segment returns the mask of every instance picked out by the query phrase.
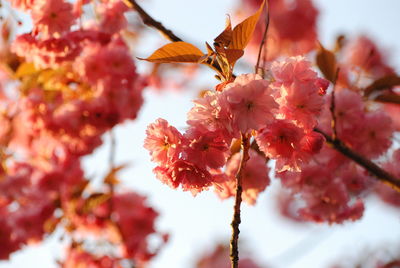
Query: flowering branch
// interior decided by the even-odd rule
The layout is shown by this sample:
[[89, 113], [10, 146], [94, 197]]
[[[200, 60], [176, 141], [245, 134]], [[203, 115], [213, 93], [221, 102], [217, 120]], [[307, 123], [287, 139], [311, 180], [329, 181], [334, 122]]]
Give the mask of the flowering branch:
[[232, 230], [232, 234], [230, 242], [230, 248], [231, 268], [238, 268], [239, 255], [238, 248], [238, 240], [240, 231], [239, 229], [239, 225], [241, 222], [241, 213], [240, 209], [242, 198], [242, 190], [243, 192], [242, 181], [243, 173], [246, 163], [249, 159], [249, 151], [250, 145], [249, 138], [246, 134], [242, 134], [242, 141], [241, 145], [242, 149], [242, 157], [240, 163], [239, 168], [236, 174], [236, 193], [235, 198], [234, 213], [233, 218], [231, 224]]
[[321, 130], [317, 128], [313, 129], [318, 132], [324, 136], [328, 144], [338, 151], [358, 164], [363, 167], [376, 177], [380, 181], [388, 185], [396, 191], [400, 192], [400, 180], [396, 178], [387, 172], [371, 161], [358, 154], [345, 145], [340, 139], [334, 138], [325, 133]]

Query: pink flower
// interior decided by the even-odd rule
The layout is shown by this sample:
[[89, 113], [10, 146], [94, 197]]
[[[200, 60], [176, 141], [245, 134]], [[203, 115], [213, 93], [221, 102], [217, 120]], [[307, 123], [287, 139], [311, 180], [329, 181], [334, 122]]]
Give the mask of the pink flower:
[[149, 248], [148, 239], [149, 236], [156, 233], [155, 228], [155, 221], [158, 215], [158, 213], [152, 208], [146, 205], [145, 202], [146, 198], [133, 192], [129, 192], [121, 194], [116, 194], [112, 199], [116, 222], [122, 237], [124, 248], [124, 257], [132, 259], [141, 264], [148, 262], [156, 253]]
[[187, 123], [192, 126], [201, 125], [208, 129], [210, 131], [219, 131], [223, 133], [228, 144], [233, 137], [238, 137], [239, 133], [237, 127], [233, 124], [233, 120], [232, 115], [229, 104], [227, 100], [227, 95], [223, 93], [217, 92], [209, 92], [202, 98], [198, 99], [194, 101], [195, 105], [188, 113], [188, 119]]
[[311, 130], [317, 123], [316, 117], [321, 113], [323, 106], [325, 102], [322, 96], [325, 92], [329, 84], [327, 80], [317, 77], [317, 73], [311, 69], [310, 63], [302, 57], [292, 57], [280, 62], [274, 62], [271, 67], [272, 72], [275, 82], [271, 85], [279, 91], [279, 98], [276, 99], [280, 106], [279, 113], [286, 119], [295, 120], [298, 125], [306, 129]]
[[34, 32], [42, 34], [44, 38], [55, 35], [59, 36], [63, 33], [69, 30], [75, 19], [75, 18], [72, 12], [72, 4], [64, 1], [65, 0], [47, 0], [45, 1], [39, 1], [34, 7], [32, 11], [32, 18], [34, 25]]
[[118, 32], [127, 26], [127, 22], [124, 13], [129, 10], [127, 5], [121, 1], [108, 1], [99, 3], [98, 10], [101, 20], [99, 27], [102, 31], [113, 34]]
[[342, 168], [339, 169], [337, 175], [340, 179], [346, 186], [348, 191], [353, 194], [360, 194], [364, 191], [370, 188], [374, 183], [367, 173], [364, 168], [362, 168], [354, 163], [347, 162], [349, 163], [344, 164]]
[[9, 216], [9, 214], [4, 207], [0, 207], [0, 242], [2, 246], [0, 248], [0, 260], [7, 260], [12, 252], [17, 251], [20, 247], [20, 243], [16, 240], [14, 234], [13, 236], [12, 226], [8, 225], [7, 219]]
[[[336, 124], [336, 128], [339, 138], [347, 143], [353, 144], [357, 144], [358, 136], [353, 133], [358, 133], [364, 127], [365, 121], [365, 114], [366, 110], [361, 95], [356, 92], [347, 89], [343, 89], [336, 92], [335, 95], [335, 106]], [[319, 128], [323, 129], [326, 133], [331, 133], [332, 131], [331, 121], [332, 122], [331, 112], [328, 105], [326, 105], [319, 119]], [[329, 97], [326, 103], [330, 103], [330, 99]]]
[[[311, 63], [301, 56], [296, 57], [289, 57], [284, 60], [280, 61], [274, 61], [271, 66], [271, 70], [274, 78], [276, 82], [275, 83], [279, 85], [288, 86], [294, 83], [301, 83], [314, 82], [317, 78], [317, 73], [311, 69]], [[321, 84], [321, 81], [317, 82]]]
[[211, 132], [199, 125], [199, 126], [190, 128], [185, 135], [185, 137], [188, 141], [188, 146], [183, 152], [183, 158], [189, 161], [194, 163], [200, 167], [218, 168], [223, 166], [226, 161], [228, 146], [224, 139], [224, 137], [221, 132]]
[[225, 88], [223, 92], [228, 100], [233, 117], [233, 122], [243, 134], [252, 129], [256, 130], [271, 122], [274, 118], [274, 113], [278, 106], [273, 97], [271, 96], [272, 92], [267, 81], [262, 79], [258, 75], [250, 74], [238, 76], [233, 83], [228, 84]]
[[301, 141], [301, 148], [302, 150], [311, 154], [315, 154], [319, 152], [323, 146], [323, 145], [325, 141], [324, 137], [319, 133], [312, 131], [307, 133], [306, 134]]
[[120, 83], [124, 81], [130, 81], [132, 77], [136, 77], [136, 69], [134, 63], [129, 55], [129, 51], [125, 44], [118, 39], [115, 39], [106, 46], [102, 46], [97, 43], [87, 45], [83, 51], [78, 61], [77, 66], [78, 71], [82, 74], [84, 79], [92, 85], [97, 85], [98, 82], [102, 80], [107, 81], [107, 79], [111, 79], [111, 81], [118, 80]]
[[201, 168], [190, 162], [182, 160], [179, 160], [174, 163], [172, 171], [172, 176], [178, 181], [179, 181], [184, 191], [190, 191], [194, 195], [208, 188], [211, 184], [211, 177], [210, 173], [206, 170]]
[[265, 156], [278, 160], [276, 167], [277, 171], [292, 170], [300, 170], [300, 164], [308, 160], [310, 154], [302, 149], [302, 141], [305, 135], [304, 130], [291, 123], [290, 121], [284, 120], [276, 120], [263, 129], [257, 134], [256, 139], [257, 143], [262, 151], [267, 155]]
[[174, 189], [180, 186], [182, 187], [183, 191], [190, 191], [194, 195], [208, 188], [211, 184], [212, 178], [210, 173], [206, 170], [197, 166], [189, 161], [182, 160], [178, 160], [173, 163], [169, 164], [168, 167], [159, 166], [152, 170], [156, 175], [158, 179], [169, 186]]
[[75, 267], [90, 268], [98, 267], [105, 268], [115, 268], [120, 267], [118, 258], [113, 258], [109, 256], [97, 256], [85, 251], [82, 247], [72, 247], [68, 249], [65, 259], [62, 264], [62, 268], [77, 268]]
[[313, 83], [296, 83], [289, 87], [282, 88], [281, 94], [282, 98], [278, 100], [279, 104], [281, 105], [280, 112], [284, 115], [285, 119], [291, 119], [296, 121], [298, 125], [303, 127], [306, 129], [312, 129], [317, 123], [316, 117], [321, 113], [324, 103], [324, 99], [319, 93], [319, 89], [315, 87]]
[[354, 144], [358, 152], [368, 157], [375, 158], [381, 155], [388, 150], [392, 143], [392, 137], [394, 130], [390, 117], [386, 113], [379, 111], [374, 112], [366, 113], [364, 123], [361, 128], [357, 133], [357, 139], [355, 140], [356, 144]]
[[30, 11], [37, 3], [38, 2], [42, 0], [10, 0], [11, 3], [13, 7], [20, 9], [24, 11]]
[[[291, 56], [302, 55], [309, 52], [317, 46], [317, 23], [318, 11], [311, 0], [294, 0], [290, 1], [280, 0], [275, 0], [270, 2], [270, 23], [268, 32], [266, 45], [268, 49], [267, 55], [269, 60], [285, 55]], [[252, 49], [257, 51], [263, 34], [264, 28], [260, 23], [256, 28], [253, 40], [250, 44]], [[242, 0], [242, 7], [246, 8], [250, 5], [254, 9], [250, 12], [255, 12], [259, 7], [262, 1], [260, 0]]]
[[301, 167], [301, 172], [295, 172], [287, 171], [275, 174], [281, 179], [283, 185], [292, 190], [290, 197], [286, 196], [284, 202], [284, 211], [290, 217], [297, 220], [307, 220], [319, 222], [340, 223], [346, 220], [358, 220], [362, 215], [364, 207], [362, 201], [351, 197], [350, 193], [353, 195], [362, 193], [363, 190], [367, 189], [367, 178], [361, 174], [359, 169], [350, 167], [355, 167], [346, 164], [334, 169], [326, 168], [325, 159], [321, 159], [316, 154], [314, 163], [303, 164]]
[[43, 193], [37, 189], [31, 189], [28, 193], [27, 192], [22, 200], [26, 202], [20, 202], [18, 210], [10, 214], [8, 218], [9, 226], [12, 226], [13, 230], [13, 237], [18, 241], [25, 244], [29, 242], [41, 241], [45, 233], [44, 224], [53, 214], [56, 208], [54, 202], [54, 201], [43, 195]]
[[[253, 150], [249, 150], [250, 158], [247, 162], [242, 176], [242, 184], [243, 190], [242, 197], [245, 202], [251, 205], [255, 204], [259, 194], [264, 191], [269, 184], [270, 184], [269, 171], [265, 158]], [[240, 163], [241, 153], [237, 153], [231, 157], [226, 166], [225, 174], [218, 174], [214, 175], [214, 183], [215, 191], [223, 200], [236, 195], [236, 174]]]
[[360, 126], [364, 120], [364, 115], [365, 109], [364, 105], [361, 95], [355, 92], [345, 89], [340, 91], [335, 94], [335, 112], [336, 116], [337, 126], [338, 133], [342, 133], [348, 130], [352, 131], [356, 127]]
[[282, 185], [289, 188], [295, 192], [301, 192], [305, 187], [310, 186], [317, 188], [322, 188], [329, 183], [332, 179], [332, 175], [330, 171], [325, 169], [322, 169], [320, 165], [314, 164], [309, 164], [301, 166], [301, 172], [291, 171], [285, 171], [276, 173], [276, 176], [281, 179]]
[[171, 163], [177, 160], [182, 150], [183, 143], [185, 142], [184, 138], [180, 132], [174, 127], [169, 125], [167, 121], [163, 119], [157, 119], [155, 123], [149, 125], [146, 131], [147, 136], [144, 143], [144, 147], [149, 151], [153, 161], [162, 165], [166, 166]]
[[333, 181], [320, 190], [312, 188], [308, 189], [309, 191], [302, 192], [302, 196], [306, 202], [306, 206], [299, 211], [301, 216], [308, 220], [312, 220], [316, 222], [341, 223], [345, 220], [350, 220], [354, 221], [359, 219], [363, 215], [364, 205], [362, 201], [358, 200], [352, 204], [349, 204], [349, 197], [344, 185], [341, 182]]
[[393, 68], [388, 65], [384, 56], [381, 52], [377, 46], [372, 40], [365, 36], [361, 36], [356, 39], [352, 40], [345, 45], [344, 50], [344, 57], [345, 63], [351, 66], [357, 70], [359, 68], [366, 71], [374, 76], [374, 78], [379, 78], [386, 75], [395, 73], [394, 72]]

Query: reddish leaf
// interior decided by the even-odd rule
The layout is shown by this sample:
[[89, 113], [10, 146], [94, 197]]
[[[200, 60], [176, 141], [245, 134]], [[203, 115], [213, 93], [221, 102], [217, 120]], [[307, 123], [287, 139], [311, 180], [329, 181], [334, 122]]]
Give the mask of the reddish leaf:
[[33, 63], [32, 63], [25, 62], [20, 65], [19, 65], [18, 69], [17, 69], [15, 74], [16, 78], [21, 78], [24, 76], [26, 76], [34, 74], [38, 72], [38, 71], [35, 67]]
[[104, 183], [111, 185], [115, 185], [120, 183], [120, 182], [116, 176], [118, 172], [127, 167], [127, 165], [125, 164], [121, 165], [120, 165], [111, 169], [107, 175], [106, 175], [104, 179]]
[[145, 59], [139, 57], [139, 59], [157, 63], [167, 63], [182, 62], [197, 63], [204, 53], [199, 49], [193, 45], [185, 42], [174, 42], [166, 45], [162, 47], [157, 50], [149, 57]]
[[241, 148], [241, 139], [236, 139], [231, 145], [230, 150], [232, 156], [234, 154], [240, 152]]
[[233, 29], [232, 37], [232, 41], [229, 47], [229, 48], [234, 49], [239, 49], [243, 50], [246, 47], [250, 40], [252, 36], [255, 29], [256, 25], [263, 10], [265, 4], [265, 0], [264, 0], [256, 13], [249, 17], [239, 24]]
[[60, 222], [62, 218], [52, 217], [48, 219], [44, 222], [43, 228], [46, 233], [49, 234], [53, 233], [57, 226]]
[[390, 75], [388, 75], [380, 78], [376, 80], [370, 85], [365, 89], [365, 95], [368, 96], [373, 92], [376, 91], [380, 90], [389, 89], [395, 86], [400, 85], [400, 77], [394, 74]]
[[226, 49], [225, 54], [226, 52], [226, 57], [231, 66], [234, 66], [235, 62], [244, 55], [244, 51], [240, 49]]
[[320, 48], [317, 54], [316, 59], [317, 64], [319, 68], [323, 74], [325, 78], [335, 84], [337, 68], [336, 62], [336, 58], [333, 52], [326, 50], [320, 43]]
[[337, 36], [335, 44], [334, 52], [336, 52], [340, 51], [343, 47], [345, 43], [346, 39], [344, 35], [341, 35]]
[[98, 206], [109, 200], [111, 197], [111, 195], [107, 193], [93, 193], [86, 199], [84, 204], [82, 210], [83, 213], [87, 213], [89, 212]]
[[228, 47], [232, 40], [232, 33], [233, 35], [230, 18], [228, 17], [226, 21], [226, 26], [223, 32], [214, 39], [214, 42], [223, 46], [224, 47]]

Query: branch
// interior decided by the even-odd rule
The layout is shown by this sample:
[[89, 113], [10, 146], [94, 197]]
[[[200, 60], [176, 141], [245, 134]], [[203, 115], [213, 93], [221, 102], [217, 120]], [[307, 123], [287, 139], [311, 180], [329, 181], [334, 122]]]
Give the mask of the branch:
[[[267, 0], [266, 10], [267, 8], [266, 17], [266, 22], [265, 29], [263, 34], [261, 43], [260, 44], [257, 58], [257, 62], [255, 68], [255, 73], [258, 74], [259, 65], [260, 63], [261, 55], [264, 50], [267, 37], [267, 33], [268, 33], [270, 17], [269, 10], [269, 3]], [[264, 52], [264, 57], [266, 54], [266, 52]]]
[[173, 42], [183, 41], [181, 39], [175, 35], [172, 31], [166, 28], [159, 22], [152, 18], [142, 7], [137, 4], [135, 0], [123, 0], [126, 5], [131, 8], [135, 9], [139, 14], [144, 24], [150, 27], [154, 28], [159, 31], [169, 40]]
[[337, 130], [336, 126], [337, 124], [337, 120], [335, 110], [335, 92], [336, 84], [338, 77], [339, 72], [339, 68], [336, 69], [335, 77], [333, 85], [331, 97], [330, 110], [332, 118], [331, 124], [333, 135], [332, 134], [333, 140], [336, 140], [338, 138], [337, 134]]
[[249, 138], [246, 134], [242, 134], [242, 145], [241, 143], [242, 151], [242, 155], [240, 163], [238, 170], [236, 174], [236, 193], [235, 198], [234, 213], [233, 218], [231, 224], [232, 230], [232, 234], [230, 242], [230, 250], [231, 268], [238, 268], [239, 254], [238, 246], [239, 232], [240, 234], [239, 225], [241, 222], [241, 213], [240, 208], [242, 200], [242, 190], [243, 192], [242, 183], [242, 178], [244, 169], [249, 158], [249, 151], [250, 145]]
[[325, 137], [327, 143], [335, 149], [358, 164], [363, 167], [372, 174], [379, 180], [392, 188], [400, 193], [400, 180], [396, 178], [390, 174], [368, 159], [358, 154], [345, 145], [342, 141], [338, 139], [334, 139], [327, 134], [321, 130], [316, 128], [313, 130], [321, 134]]

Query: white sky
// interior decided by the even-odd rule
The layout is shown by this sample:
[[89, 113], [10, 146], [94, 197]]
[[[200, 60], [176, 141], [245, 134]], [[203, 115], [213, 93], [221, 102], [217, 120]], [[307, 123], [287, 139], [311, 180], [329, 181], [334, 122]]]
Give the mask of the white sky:
[[[116, 132], [118, 145], [116, 159], [117, 163], [132, 163], [131, 168], [121, 173], [125, 189], [134, 189], [149, 196], [148, 200], [161, 214], [157, 229], [171, 233], [171, 240], [150, 265], [151, 268], [167, 267], [182, 268], [193, 268], [194, 260], [206, 250], [210, 250], [217, 242], [228, 241], [230, 234], [230, 223], [232, 215], [233, 200], [221, 202], [212, 192], [200, 194], [194, 199], [190, 193], [173, 190], [159, 182], [150, 170], [155, 166], [149, 160], [148, 152], [143, 149], [144, 132], [147, 125], [160, 117], [167, 119], [173, 125], [181, 129], [185, 126], [186, 114], [192, 106], [191, 101], [197, 89], [193, 88], [180, 94], [168, 92], [160, 94], [147, 91], [145, 104], [137, 121], [127, 123], [117, 128]], [[368, 202], [364, 218], [360, 221], [332, 227], [314, 224], [300, 225], [292, 225], [275, 213], [273, 195], [276, 182], [267, 191], [261, 195], [255, 207], [243, 206], [242, 220], [240, 238], [243, 245], [260, 263], [276, 268], [303, 268], [324, 267], [341, 260], [355, 261], [365, 248], [393, 247], [400, 250], [400, 215], [399, 210], [383, 207], [377, 202]], [[382, 47], [391, 49], [391, 62], [400, 71], [400, 1], [396, 0], [313, 0], [321, 7], [320, 24], [320, 36], [323, 44], [330, 45], [338, 33], [354, 34], [359, 32], [370, 33]], [[233, 13], [230, 4], [236, 2], [227, 0], [191, 0], [150, 0], [143, 3], [144, 8], [157, 19], [188, 41], [198, 44], [212, 40], [223, 28], [226, 14]], [[0, 268], [11, 267], [19, 268], [28, 267], [54, 267], [54, 259], [62, 255], [63, 250], [54, 240], [49, 239], [43, 246], [34, 246], [14, 254], [10, 262], [0, 262]], [[107, 169], [108, 143], [107, 137], [105, 145], [96, 151], [95, 155], [84, 162], [88, 174], [103, 175]], [[161, 39], [151, 38], [142, 57], [159, 46]], [[214, 80], [201, 78], [197, 84], [213, 86]]]

